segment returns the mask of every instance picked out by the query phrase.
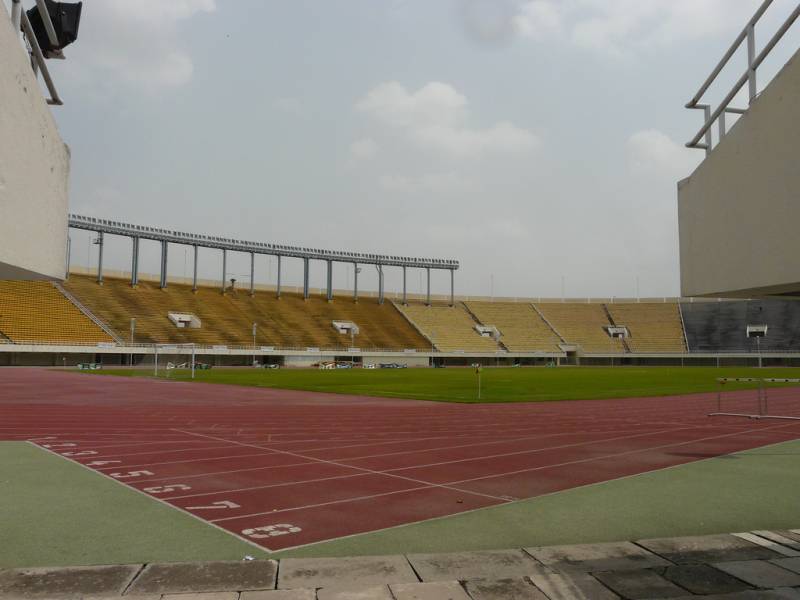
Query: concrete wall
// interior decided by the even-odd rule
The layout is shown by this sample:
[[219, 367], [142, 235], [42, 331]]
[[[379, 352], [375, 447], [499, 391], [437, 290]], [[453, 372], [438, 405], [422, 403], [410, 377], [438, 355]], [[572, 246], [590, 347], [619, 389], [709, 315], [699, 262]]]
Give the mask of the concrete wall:
[[66, 253], [69, 152], [59, 135], [55, 123], [31, 68], [29, 59], [13, 29], [4, 3], [0, 3], [0, 110], [0, 279], [64, 279]]
[[708, 295], [749, 297], [761, 295], [784, 294], [800, 295], [800, 151], [800, 51], [798, 51], [692, 175], [678, 184], [681, 275], [681, 291], [684, 296]]

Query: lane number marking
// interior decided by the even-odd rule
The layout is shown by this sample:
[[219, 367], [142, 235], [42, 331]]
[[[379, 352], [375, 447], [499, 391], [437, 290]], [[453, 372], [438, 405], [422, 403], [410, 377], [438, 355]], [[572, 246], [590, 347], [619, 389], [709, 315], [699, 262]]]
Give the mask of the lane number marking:
[[61, 453], [62, 456], [67, 457], [71, 457], [88, 456], [97, 455], [98, 453], [97, 451], [87, 450], [82, 451], [66, 452]]
[[210, 505], [202, 506], [197, 506], [185, 507], [186, 510], [202, 510], [225, 509], [233, 509], [240, 508], [241, 506], [231, 501], [223, 501], [214, 502]]
[[142, 470], [139, 471], [130, 471], [126, 473], [119, 472], [109, 473], [109, 476], [118, 479], [122, 479], [139, 477], [144, 476], [151, 476], [155, 474], [152, 471]]
[[84, 464], [91, 467], [108, 465], [123, 462], [120, 460], [95, 460]]
[[253, 539], [261, 539], [301, 532], [302, 528], [289, 524], [275, 524], [251, 528], [242, 530], [242, 534]]
[[40, 444], [45, 448], [49, 449], [62, 448], [76, 447], [78, 445], [75, 443], [60, 442], [58, 443]]
[[185, 491], [193, 489], [185, 484], [171, 484], [169, 485], [161, 486], [157, 486], [144, 488], [143, 492], [144, 491], [151, 494], [158, 494], [167, 493], [175, 491]]

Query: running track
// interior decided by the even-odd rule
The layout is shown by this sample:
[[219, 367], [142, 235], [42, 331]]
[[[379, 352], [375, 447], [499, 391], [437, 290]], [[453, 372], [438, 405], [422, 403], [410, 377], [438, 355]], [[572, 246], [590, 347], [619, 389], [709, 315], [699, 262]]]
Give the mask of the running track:
[[[800, 422], [706, 417], [717, 406], [713, 394], [623, 400], [491, 405], [465, 405], [98, 376], [38, 369], [4, 368], [0, 370], [0, 439], [29, 441], [269, 549], [278, 550], [505, 503], [800, 437]], [[771, 407], [798, 397], [798, 389], [771, 390]], [[742, 403], [754, 394], [743, 392]]]

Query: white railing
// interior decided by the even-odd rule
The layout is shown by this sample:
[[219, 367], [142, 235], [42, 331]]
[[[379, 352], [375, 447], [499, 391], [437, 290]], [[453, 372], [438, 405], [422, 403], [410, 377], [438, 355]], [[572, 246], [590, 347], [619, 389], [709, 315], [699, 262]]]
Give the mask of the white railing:
[[[51, 105], [62, 105], [64, 101], [61, 100], [47, 66], [46, 61], [21, 0], [11, 0], [11, 21], [15, 32], [23, 31], [27, 45], [27, 49], [31, 57], [31, 64], [35, 74], [40, 72], [50, 95], [46, 102]], [[57, 46], [59, 42], [52, 22], [44, 0], [35, 0], [51, 44]], [[63, 52], [59, 51], [52, 57], [64, 58]]]
[[[732, 101], [746, 83], [748, 84], [749, 105], [754, 101], [758, 94], [756, 75], [758, 68], [775, 46], [790, 28], [800, 15], [800, 2], [795, 8], [760, 52], [756, 55], [755, 40], [755, 26], [774, 0], [764, 0], [700, 88], [690, 101], [686, 104], [686, 108], [703, 110], [704, 118], [703, 125], [693, 138], [685, 145], [690, 148], [705, 149], [707, 154], [711, 151], [713, 145], [712, 134], [713, 123], [718, 122], [719, 142], [726, 133], [726, 114], [744, 114], [748, 109], [729, 106]], [[717, 107], [713, 109], [710, 104], [700, 101], [734, 54], [746, 40], [747, 51], [747, 68]]]

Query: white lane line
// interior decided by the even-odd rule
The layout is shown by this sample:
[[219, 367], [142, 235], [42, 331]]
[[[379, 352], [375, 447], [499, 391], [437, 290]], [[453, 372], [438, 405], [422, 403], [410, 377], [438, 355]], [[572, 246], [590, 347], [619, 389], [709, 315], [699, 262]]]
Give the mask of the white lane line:
[[[453, 484], [459, 484], [479, 480], [488, 479], [505, 475], [553, 468], [594, 461], [621, 456], [640, 453], [658, 449], [686, 445], [700, 441], [705, 441], [739, 434], [740, 432], [728, 434], [673, 444], [657, 446], [638, 450], [612, 454], [594, 458], [572, 461], [544, 466], [502, 474], [451, 482]], [[345, 499], [290, 508], [249, 514], [218, 519], [214, 519], [212, 523], [266, 515], [275, 515], [283, 513], [319, 507], [393, 495], [401, 493], [426, 489], [440, 486], [433, 485], [366, 496], [349, 499]], [[644, 471], [640, 474], [661, 470], [660, 468]], [[758, 432], [763, 431], [765, 428], [750, 431]], [[781, 425], [773, 428], [788, 427], [788, 425]]]
[[[329, 464], [357, 471], [376, 474], [410, 481], [427, 486], [431, 485], [473, 495], [490, 498], [504, 502], [508, 502], [508, 499], [484, 493], [467, 491], [444, 485], [430, 483], [403, 476], [391, 474], [385, 474], [369, 469], [342, 464], [335, 462], [306, 456], [283, 450], [261, 447], [255, 445], [236, 442], [241, 445], [270, 450], [288, 455], [293, 456], [299, 459], [306, 459], [311, 458], [315, 461], [320, 463]], [[181, 430], [176, 430], [183, 434], [196, 435], [230, 443], [230, 440], [202, 434], [196, 434], [192, 432]]]

